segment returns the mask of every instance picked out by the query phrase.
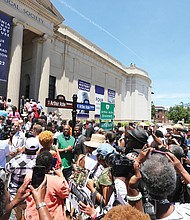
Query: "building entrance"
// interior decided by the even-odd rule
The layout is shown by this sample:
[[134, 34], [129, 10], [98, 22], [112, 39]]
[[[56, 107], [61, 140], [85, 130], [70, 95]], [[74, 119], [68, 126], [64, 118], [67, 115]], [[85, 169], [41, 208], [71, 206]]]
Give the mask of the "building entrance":
[[25, 29], [23, 32], [23, 44], [22, 53], [21, 72], [21, 79], [19, 97], [23, 96], [24, 94], [25, 98], [36, 98], [33, 90], [30, 85], [31, 85], [31, 80], [34, 80], [34, 75], [36, 75], [36, 71], [35, 66], [36, 58], [35, 42], [39, 37], [38, 35], [34, 33], [29, 30]]

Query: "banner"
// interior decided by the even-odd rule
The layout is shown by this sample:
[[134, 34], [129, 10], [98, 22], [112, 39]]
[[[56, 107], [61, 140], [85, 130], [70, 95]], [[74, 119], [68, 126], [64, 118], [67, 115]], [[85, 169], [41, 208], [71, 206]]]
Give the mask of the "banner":
[[[91, 84], [87, 82], [80, 80], [78, 80], [78, 97], [77, 102], [81, 103], [90, 104], [90, 92]], [[78, 114], [76, 115], [79, 117], [89, 118], [89, 111], [87, 110], [79, 110]]]
[[0, 80], [2, 81], [6, 81], [7, 79], [8, 72], [9, 68], [9, 49], [10, 45], [11, 27], [12, 17], [9, 16], [1, 12], [0, 13]]
[[115, 104], [115, 91], [110, 89], [108, 89], [108, 103]]
[[100, 86], [96, 85], [95, 86], [95, 117], [98, 117], [99, 119], [100, 115], [100, 103], [104, 101], [104, 88]]

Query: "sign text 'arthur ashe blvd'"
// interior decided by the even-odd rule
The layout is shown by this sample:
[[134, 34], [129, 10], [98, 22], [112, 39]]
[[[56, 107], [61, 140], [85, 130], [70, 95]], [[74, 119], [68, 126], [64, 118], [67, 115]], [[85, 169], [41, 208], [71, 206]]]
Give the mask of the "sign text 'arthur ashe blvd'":
[[101, 120], [113, 120], [114, 118], [114, 109], [115, 105], [110, 103], [101, 102], [100, 117]]
[[64, 99], [57, 97], [57, 99], [52, 99], [46, 98], [46, 101], [45, 106], [47, 107], [62, 108], [72, 109], [73, 107], [73, 102], [71, 101], [67, 101], [63, 98]]
[[[62, 108], [73, 109], [73, 102], [71, 101], [66, 101], [65, 97], [62, 95], [58, 95], [56, 99], [52, 99], [46, 98], [45, 106], [47, 107]], [[95, 105], [84, 103], [78, 103], [77, 101], [77, 106], [75, 107], [79, 110], [82, 110], [95, 111]]]
[[115, 116], [114, 115], [114, 109], [115, 105], [110, 103], [101, 102], [100, 115], [100, 127], [104, 129], [105, 131], [109, 130], [113, 130], [113, 126], [114, 126], [113, 120]]

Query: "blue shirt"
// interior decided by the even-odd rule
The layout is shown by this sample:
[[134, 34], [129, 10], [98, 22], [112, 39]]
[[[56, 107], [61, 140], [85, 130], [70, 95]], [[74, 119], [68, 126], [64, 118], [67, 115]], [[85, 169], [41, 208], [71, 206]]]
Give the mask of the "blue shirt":
[[6, 160], [6, 156], [8, 156], [10, 154], [8, 142], [10, 140], [0, 140], [0, 168], [5, 168]]

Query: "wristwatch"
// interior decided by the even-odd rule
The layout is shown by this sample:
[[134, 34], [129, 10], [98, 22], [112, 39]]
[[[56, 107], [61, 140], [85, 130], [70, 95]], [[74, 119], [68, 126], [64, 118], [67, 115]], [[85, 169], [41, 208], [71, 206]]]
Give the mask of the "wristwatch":
[[38, 210], [42, 207], [45, 207], [46, 205], [46, 203], [45, 202], [41, 202], [40, 204], [36, 206], [37, 211]]

